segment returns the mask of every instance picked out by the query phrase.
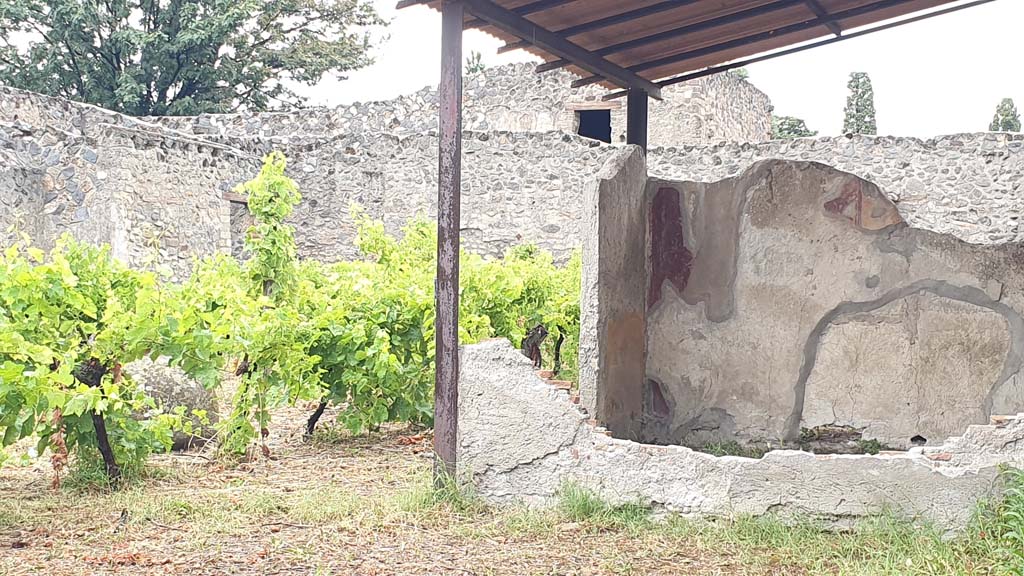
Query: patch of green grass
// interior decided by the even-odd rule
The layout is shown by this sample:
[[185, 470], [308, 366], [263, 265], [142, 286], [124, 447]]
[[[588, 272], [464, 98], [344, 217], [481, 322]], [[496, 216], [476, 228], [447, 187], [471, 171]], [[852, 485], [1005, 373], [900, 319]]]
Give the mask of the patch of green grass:
[[515, 537], [544, 537], [556, 533], [561, 520], [557, 514], [547, 510], [539, 510], [517, 507], [511, 510], [502, 517], [497, 527], [502, 534]]
[[426, 513], [440, 511], [466, 516], [478, 513], [484, 510], [485, 506], [470, 486], [462, 485], [453, 478], [443, 479], [440, 485], [435, 485], [430, 476], [423, 473], [410, 489], [400, 495], [398, 499], [398, 506], [401, 511], [409, 513]]
[[14, 502], [9, 503], [4, 503], [0, 508], [0, 530], [14, 528], [22, 527], [28, 524], [29, 520], [28, 515]]
[[961, 541], [944, 539], [942, 533], [931, 528], [916, 526], [888, 514], [858, 523], [853, 529], [845, 531], [831, 531], [816, 523], [782, 518], [776, 516], [742, 517], [730, 520], [689, 520], [677, 517], [670, 518], [659, 530], [721, 552], [731, 552], [740, 564], [752, 570], [764, 570], [776, 565], [798, 566], [811, 574], [832, 573], [871, 576], [879, 575], [948, 574], [987, 574], [986, 560], [970, 556]]
[[1002, 498], [994, 502], [984, 504], [969, 531], [974, 538], [973, 543], [976, 550], [997, 558], [1001, 568], [1014, 575], [1024, 575], [1024, 470], [1012, 468], [1005, 468], [1001, 476], [1003, 491]]
[[737, 456], [758, 459], [762, 458], [769, 450], [767, 447], [743, 445], [735, 441], [725, 441], [705, 444], [699, 451], [716, 456]]
[[557, 509], [563, 517], [572, 522], [584, 522], [592, 524], [600, 528], [618, 528], [632, 530], [648, 527], [651, 523], [650, 509], [639, 504], [631, 503], [615, 505], [609, 503], [602, 499], [592, 491], [570, 482], [563, 485], [558, 492], [558, 502]]

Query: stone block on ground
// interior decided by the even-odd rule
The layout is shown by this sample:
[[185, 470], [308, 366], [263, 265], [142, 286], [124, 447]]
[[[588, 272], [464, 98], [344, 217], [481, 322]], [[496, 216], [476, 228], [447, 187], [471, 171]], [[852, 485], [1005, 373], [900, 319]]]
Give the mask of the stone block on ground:
[[[191, 378], [180, 369], [169, 365], [166, 359], [152, 360], [146, 358], [126, 365], [123, 370], [166, 412], [171, 412], [176, 406], [183, 406], [187, 409], [186, 416], [192, 418], [193, 434], [175, 432], [173, 450], [184, 450], [203, 445], [215, 435], [214, 425], [217, 421], [217, 403], [213, 393]], [[197, 411], [205, 411], [207, 423], [203, 424], [193, 413]]]

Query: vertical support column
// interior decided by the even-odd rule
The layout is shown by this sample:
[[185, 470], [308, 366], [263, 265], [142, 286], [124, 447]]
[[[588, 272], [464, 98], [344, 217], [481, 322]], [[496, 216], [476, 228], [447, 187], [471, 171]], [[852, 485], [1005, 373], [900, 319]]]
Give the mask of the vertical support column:
[[458, 367], [459, 253], [462, 129], [462, 35], [464, 16], [464, 4], [458, 0], [444, 0], [442, 4], [442, 58], [439, 91], [439, 146], [437, 264], [435, 287], [435, 340], [436, 348], [434, 450], [435, 454], [434, 471], [435, 486], [455, 476], [458, 426]]
[[634, 144], [640, 146], [646, 154], [648, 141], [648, 104], [649, 96], [647, 92], [641, 89], [635, 88], [629, 88], [627, 95], [627, 144]]

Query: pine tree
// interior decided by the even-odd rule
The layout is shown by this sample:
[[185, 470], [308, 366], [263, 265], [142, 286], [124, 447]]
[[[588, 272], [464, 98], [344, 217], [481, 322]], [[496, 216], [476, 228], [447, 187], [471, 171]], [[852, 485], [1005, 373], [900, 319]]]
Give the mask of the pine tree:
[[1014, 101], [1010, 98], [1004, 98], [998, 106], [995, 113], [993, 120], [989, 127], [989, 131], [1014, 132], [1021, 132], [1021, 122], [1020, 115], [1015, 105]]
[[853, 72], [847, 85], [850, 91], [844, 112], [845, 114], [843, 132], [847, 134], [854, 134], [875, 135], [877, 130], [874, 101], [874, 95], [871, 81], [867, 73], [861, 72]]
[[804, 120], [790, 116], [778, 116], [772, 115], [772, 139], [791, 139], [803, 137], [812, 137], [817, 135], [817, 131], [813, 131], [808, 128]]

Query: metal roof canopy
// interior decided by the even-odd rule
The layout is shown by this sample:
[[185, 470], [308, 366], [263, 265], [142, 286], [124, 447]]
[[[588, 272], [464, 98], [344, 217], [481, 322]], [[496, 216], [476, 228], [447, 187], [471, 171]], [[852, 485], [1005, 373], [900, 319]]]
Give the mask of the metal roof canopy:
[[[499, 52], [524, 49], [544, 59], [537, 72], [565, 68], [580, 76], [573, 88], [595, 84], [622, 90], [606, 95], [606, 99], [627, 96], [627, 142], [646, 148], [648, 97], [661, 98], [661, 87], [828, 44], [994, 1], [984, 0], [956, 4], [957, 0], [440, 0], [398, 0], [397, 9], [423, 4], [442, 12], [442, 60], [439, 99], [438, 257], [436, 286], [435, 465], [436, 483], [455, 475], [458, 401], [458, 302], [462, 103], [462, 30], [481, 29], [506, 42]], [[918, 14], [948, 4], [957, 5]]]

